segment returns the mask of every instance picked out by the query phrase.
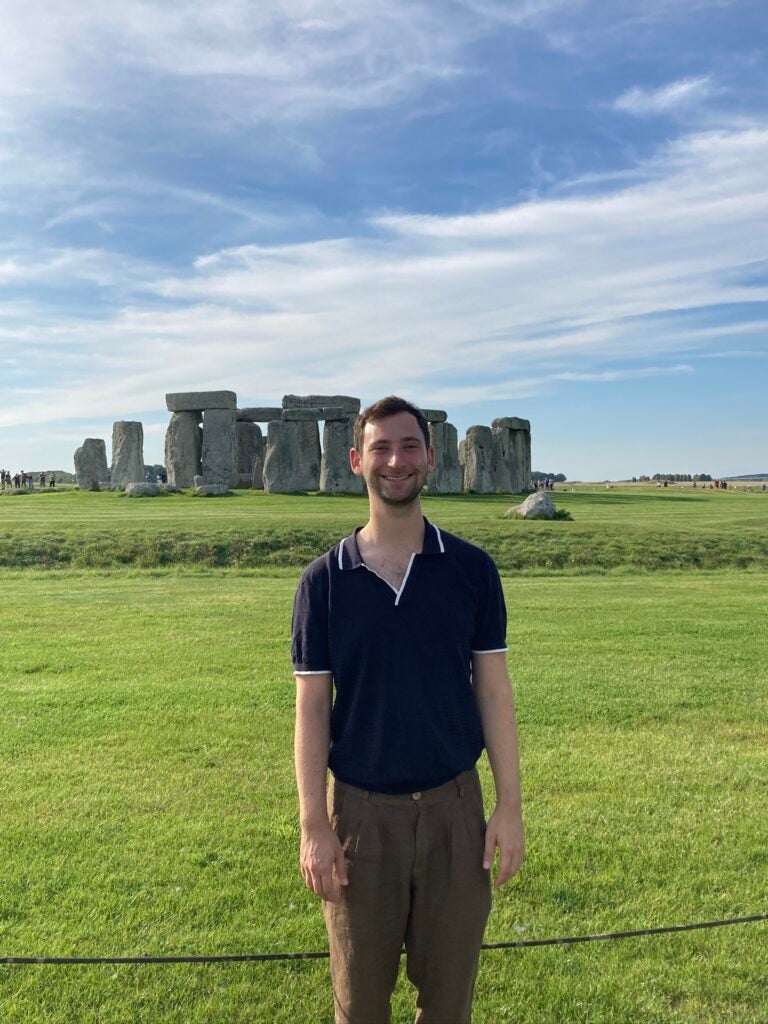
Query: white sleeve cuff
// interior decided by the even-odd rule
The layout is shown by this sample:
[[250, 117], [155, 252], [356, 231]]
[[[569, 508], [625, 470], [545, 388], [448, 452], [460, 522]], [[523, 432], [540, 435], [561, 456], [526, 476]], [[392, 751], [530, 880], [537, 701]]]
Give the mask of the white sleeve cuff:
[[475, 654], [498, 653], [506, 652], [510, 649], [507, 646], [502, 648], [495, 649], [477, 650], [471, 650], [470, 654]]
[[331, 674], [330, 668], [325, 670], [294, 670], [294, 676], [316, 675], [320, 675]]

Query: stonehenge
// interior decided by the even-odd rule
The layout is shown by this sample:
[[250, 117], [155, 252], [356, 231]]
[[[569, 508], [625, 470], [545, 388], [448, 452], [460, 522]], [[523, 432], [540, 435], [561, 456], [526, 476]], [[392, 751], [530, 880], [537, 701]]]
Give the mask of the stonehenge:
[[[283, 395], [280, 405], [238, 408], [236, 392], [226, 390], [181, 392], [165, 394], [166, 406], [171, 415], [165, 435], [165, 463], [169, 488], [213, 488], [209, 493], [224, 493], [233, 488], [262, 490], [267, 493], [315, 493], [364, 495], [365, 482], [351, 471], [348, 454], [354, 443], [354, 426], [362, 401], [349, 395]], [[514, 416], [498, 417], [489, 425], [471, 425], [461, 441], [445, 410], [421, 409], [429, 426], [430, 443], [434, 451], [434, 466], [426, 482], [429, 495], [452, 495], [464, 491], [482, 494], [527, 492], [531, 474], [531, 442], [530, 421]], [[75, 453], [76, 474], [80, 488], [98, 490], [100, 485], [119, 489], [145, 482], [142, 423], [120, 420], [113, 425], [111, 472], [107, 465], [105, 441], [89, 438]]]
[[[231, 481], [230, 485], [264, 490], [268, 494], [294, 494], [314, 490], [331, 495], [362, 495], [366, 484], [349, 469], [349, 451], [354, 443], [354, 421], [360, 410], [360, 399], [346, 394], [285, 394], [279, 406], [239, 407], [234, 391], [196, 391], [165, 396], [168, 410], [173, 414], [166, 438], [166, 463], [169, 481], [187, 487], [201, 474], [206, 484]], [[530, 423], [515, 416], [499, 417], [489, 426], [470, 426], [464, 439], [459, 441], [456, 429], [443, 409], [423, 409], [436, 461], [426, 484], [431, 495], [459, 495], [464, 489], [480, 495], [515, 494], [526, 490], [530, 476]], [[223, 454], [216, 464], [200, 456], [196, 439], [202, 436], [202, 451], [209, 451], [213, 441], [206, 447], [206, 424], [222, 423], [224, 418], [234, 429], [234, 455]], [[227, 468], [231, 458], [235, 467], [230, 476]], [[323, 423], [323, 442], [318, 431]], [[259, 425], [266, 425], [265, 437]], [[202, 435], [198, 424], [203, 421]]]

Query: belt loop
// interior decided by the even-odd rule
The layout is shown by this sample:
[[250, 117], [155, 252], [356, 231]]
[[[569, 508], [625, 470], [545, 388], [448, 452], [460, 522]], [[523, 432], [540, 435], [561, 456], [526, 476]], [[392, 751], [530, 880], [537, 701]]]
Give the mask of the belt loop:
[[370, 796], [370, 791], [365, 790], [367, 791], [363, 791], [363, 799], [364, 801], [368, 801]]
[[461, 799], [464, 795], [464, 788], [465, 790], [464, 784], [460, 776], [456, 776], [455, 781]]

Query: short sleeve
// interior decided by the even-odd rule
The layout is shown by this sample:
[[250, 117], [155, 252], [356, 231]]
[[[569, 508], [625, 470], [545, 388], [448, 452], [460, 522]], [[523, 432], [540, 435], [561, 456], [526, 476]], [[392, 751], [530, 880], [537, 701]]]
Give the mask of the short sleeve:
[[294, 600], [292, 622], [292, 637], [291, 654], [295, 674], [318, 674], [332, 672], [328, 638], [328, 598], [327, 573], [312, 566], [302, 575]]
[[507, 651], [506, 635], [507, 617], [502, 587], [498, 571], [492, 559], [486, 555], [477, 604], [474, 635], [471, 646], [472, 653], [487, 653]]

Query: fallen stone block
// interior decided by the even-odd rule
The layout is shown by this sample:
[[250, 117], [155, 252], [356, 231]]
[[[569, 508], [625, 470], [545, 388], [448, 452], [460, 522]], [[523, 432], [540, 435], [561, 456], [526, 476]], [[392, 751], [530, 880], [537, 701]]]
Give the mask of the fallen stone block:
[[126, 485], [125, 490], [125, 494], [130, 497], [147, 497], [158, 496], [161, 492], [160, 485], [156, 484], [148, 483], [133, 482]]
[[534, 492], [519, 505], [508, 509], [504, 514], [504, 518], [540, 519], [553, 520], [557, 517], [556, 509], [549, 495], [545, 492]]
[[202, 484], [194, 489], [194, 495], [200, 497], [218, 497], [225, 496], [231, 493], [230, 488], [225, 484]]

